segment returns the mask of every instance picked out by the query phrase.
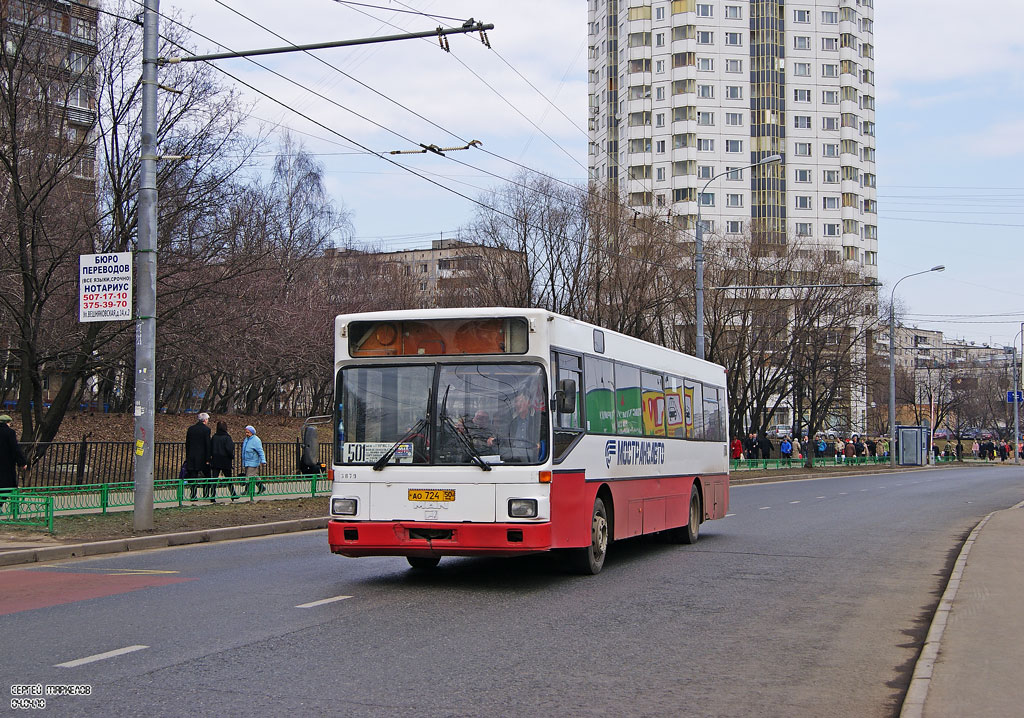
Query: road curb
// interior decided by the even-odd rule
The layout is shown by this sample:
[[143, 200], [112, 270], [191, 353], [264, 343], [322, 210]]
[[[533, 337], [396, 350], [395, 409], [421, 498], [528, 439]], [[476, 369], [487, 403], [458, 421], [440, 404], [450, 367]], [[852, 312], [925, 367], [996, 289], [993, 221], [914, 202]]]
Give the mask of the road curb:
[[0, 567], [31, 563], [39, 563], [72, 558], [152, 549], [271, 535], [326, 528], [329, 519], [324, 517], [299, 519], [156, 535], [122, 539], [14, 550], [0, 553]]
[[736, 474], [730, 474], [730, 486], [738, 486], [789, 480], [811, 480], [837, 478], [853, 478], [863, 476], [875, 476], [883, 474], [890, 474], [934, 470], [949, 467], [941, 466], [922, 466], [920, 467], [899, 467], [895, 469], [887, 467], [883, 469], [863, 471], [848, 473], [831, 473], [825, 472], [811, 475], [795, 474], [788, 474], [777, 476], [765, 476], [745, 478], [735, 478]]
[[956, 560], [945, 590], [938, 604], [923, 646], [915, 666], [911, 682], [904, 699], [899, 718], [922, 718], [925, 704], [944, 632], [957, 594], [970, 552], [981, 531], [993, 516], [1002, 511], [1024, 508], [1024, 500], [1011, 507], [991, 512], [982, 519], [969, 534]]

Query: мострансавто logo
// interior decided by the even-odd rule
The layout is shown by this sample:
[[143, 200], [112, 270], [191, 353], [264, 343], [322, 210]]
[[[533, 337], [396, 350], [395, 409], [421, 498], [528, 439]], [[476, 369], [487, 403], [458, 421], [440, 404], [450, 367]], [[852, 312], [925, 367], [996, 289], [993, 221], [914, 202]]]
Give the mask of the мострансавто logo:
[[658, 442], [622, 439], [618, 440], [606, 440], [605, 455], [606, 467], [610, 468], [614, 456], [616, 465], [646, 465], [665, 464], [665, 442]]

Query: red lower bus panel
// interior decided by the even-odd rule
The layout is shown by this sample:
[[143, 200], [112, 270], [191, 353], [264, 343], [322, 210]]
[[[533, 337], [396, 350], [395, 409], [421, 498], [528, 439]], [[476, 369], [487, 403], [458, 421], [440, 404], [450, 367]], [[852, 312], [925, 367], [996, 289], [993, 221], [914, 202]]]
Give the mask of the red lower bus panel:
[[[453, 523], [396, 521], [392, 522], [350, 522], [331, 520], [328, 525], [328, 537], [332, 552], [351, 557], [382, 555], [411, 556], [471, 556], [476, 555], [511, 556], [551, 549], [551, 524], [503, 523]], [[417, 532], [435, 536], [431, 539], [417, 537]]]

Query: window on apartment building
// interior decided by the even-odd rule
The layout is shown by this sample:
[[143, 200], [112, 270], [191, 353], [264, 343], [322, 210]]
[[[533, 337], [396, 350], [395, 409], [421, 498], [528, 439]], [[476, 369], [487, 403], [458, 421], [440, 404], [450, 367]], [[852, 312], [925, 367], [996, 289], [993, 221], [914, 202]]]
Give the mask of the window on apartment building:
[[709, 85], [703, 84], [697, 86], [697, 96], [704, 99], [714, 99], [714, 85]]
[[810, 142], [796, 142], [794, 145], [794, 155], [801, 157], [810, 157], [812, 153], [812, 147]]
[[665, 60], [657, 60], [655, 63], [655, 70], [656, 74], [663, 74], [665, 71]]
[[663, 20], [665, 17], [665, 6], [660, 6], [655, 8], [655, 20]]
[[823, 225], [823, 235], [827, 237], [836, 237], [840, 236], [841, 232], [841, 225], [837, 223], [827, 223]]
[[743, 207], [743, 195], [738, 193], [731, 193], [726, 195], [726, 206], [733, 208], [739, 208]]
[[726, 171], [727, 173], [726, 178], [727, 181], [742, 181], [744, 168], [735, 168], [726, 166]]
[[822, 155], [825, 157], [839, 157], [839, 145], [836, 143], [823, 143], [822, 148]]
[[794, 36], [794, 50], [811, 50], [811, 40], [810, 36]]
[[737, 5], [726, 5], [724, 9], [724, 17], [727, 19], [742, 19], [742, 8]]
[[799, 222], [795, 224], [795, 228], [796, 236], [801, 237], [810, 237], [812, 234], [812, 223], [806, 222]]
[[835, 78], [839, 76], [839, 65], [834, 63], [826, 63], [821, 66], [822, 77], [827, 78]]
[[812, 197], [804, 195], [796, 195], [794, 198], [794, 208], [800, 210], [812, 210]]
[[811, 173], [811, 169], [795, 169], [794, 174], [794, 182], [799, 183], [810, 183], [812, 180]]
[[793, 64], [793, 75], [797, 77], [811, 77], [811, 72], [812, 64], [805, 62], [797, 62]]
[[697, 112], [697, 124], [703, 126], [712, 126], [715, 124], [714, 119], [714, 112]]
[[659, 140], [655, 142], [655, 149], [656, 153], [661, 154], [665, 153], [666, 149], [666, 140]]
[[823, 37], [821, 45], [823, 51], [838, 51], [839, 47], [839, 38], [835, 37]]
[[742, 33], [736, 32], [725, 32], [725, 44], [728, 46], [742, 46]]
[[707, 152], [714, 152], [714, 139], [708, 138], [699, 138], [697, 141], [697, 147], [698, 151]]
[[726, 112], [725, 115], [725, 124], [729, 126], [743, 126], [743, 114], [734, 112]]
[[701, 57], [697, 59], [697, 67], [698, 71], [709, 72], [714, 71], [714, 59], [707, 57]]
[[725, 86], [725, 98], [732, 100], [743, 100], [743, 90], [742, 86]]
[[801, 103], [809, 103], [811, 100], [811, 89], [801, 89], [797, 88], [799, 89], [794, 89], [794, 102]]
[[839, 20], [839, 13], [836, 11], [832, 11], [826, 10], [822, 12], [822, 24], [838, 24]]
[[702, 45], [710, 45], [714, 43], [714, 33], [710, 31], [697, 31], [697, 44]]
[[728, 220], [726, 224], [726, 229], [727, 233], [734, 234], [741, 234], [743, 231], [743, 221], [739, 220]]
[[714, 175], [714, 166], [700, 165], [697, 169], [697, 175], [698, 179], [711, 179]]
[[840, 182], [840, 174], [839, 170], [827, 169], [823, 171], [823, 175], [822, 182], [825, 184], [836, 184]]
[[725, 59], [725, 72], [730, 73], [743, 73], [743, 61], [739, 59]]
[[704, 192], [699, 194], [699, 204], [702, 206], [711, 207], [715, 206], [715, 196], [714, 192]]
[[823, 210], [838, 210], [840, 207], [840, 197], [835, 196], [826, 195], [822, 197], [822, 206]]
[[810, 22], [810, 10], [804, 9], [795, 9], [793, 15], [794, 15], [793, 20], [794, 23], [805, 24]]
[[743, 141], [738, 139], [725, 139], [725, 151], [728, 153], [743, 153]]
[[834, 90], [825, 90], [822, 94], [822, 104], [833, 105], [839, 103], [839, 92]]
[[655, 177], [656, 181], [664, 181], [666, 177], [665, 172], [665, 167], [657, 167], [655, 170]]
[[665, 44], [665, 33], [655, 33], [655, 47], [663, 47]]
[[665, 113], [657, 113], [655, 116], [655, 127], [660, 128], [664, 127], [665, 123]]
[[708, 18], [713, 18], [713, 5], [707, 4], [697, 4], [696, 9], [697, 17]]
[[659, 85], [655, 87], [655, 100], [665, 100], [665, 89], [664, 85]]
[[822, 129], [828, 131], [838, 131], [840, 126], [839, 117], [833, 116], [824, 116], [822, 119]]
[[793, 116], [794, 128], [797, 129], [811, 129], [811, 116], [795, 115]]

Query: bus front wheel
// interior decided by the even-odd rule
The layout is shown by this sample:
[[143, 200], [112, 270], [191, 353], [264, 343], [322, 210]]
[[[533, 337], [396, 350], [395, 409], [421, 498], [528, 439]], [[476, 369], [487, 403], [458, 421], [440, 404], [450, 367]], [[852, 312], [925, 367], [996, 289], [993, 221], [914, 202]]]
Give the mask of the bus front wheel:
[[596, 575], [602, 570], [605, 559], [610, 538], [610, 528], [607, 511], [603, 499], [599, 497], [595, 499], [592, 516], [590, 536], [592, 541], [589, 546], [570, 550], [571, 566], [576, 573], [587, 575]]

